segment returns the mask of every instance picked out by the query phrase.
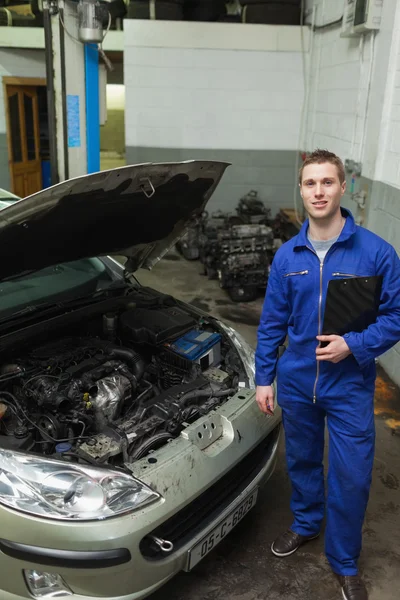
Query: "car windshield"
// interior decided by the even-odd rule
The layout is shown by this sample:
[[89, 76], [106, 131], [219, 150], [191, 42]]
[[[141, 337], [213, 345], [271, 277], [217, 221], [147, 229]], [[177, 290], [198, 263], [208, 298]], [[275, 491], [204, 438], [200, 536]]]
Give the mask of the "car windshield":
[[1, 298], [0, 317], [6, 316], [31, 305], [50, 302], [61, 302], [88, 295], [97, 291], [109, 287], [118, 277], [108, 269], [103, 261], [98, 258], [89, 258], [66, 263], [59, 264], [7, 281], [0, 282], [0, 294]]

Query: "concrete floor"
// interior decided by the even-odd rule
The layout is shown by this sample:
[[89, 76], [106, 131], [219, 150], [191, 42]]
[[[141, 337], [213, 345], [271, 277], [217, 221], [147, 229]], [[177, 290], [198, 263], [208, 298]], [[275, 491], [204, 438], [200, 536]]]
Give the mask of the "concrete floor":
[[[291, 524], [290, 501], [290, 486], [285, 466], [284, 447], [282, 442], [277, 469], [266, 487], [259, 496], [256, 506], [234, 531], [191, 572], [180, 574], [159, 591], [151, 596], [150, 600], [292, 600], [329, 600], [342, 597], [339, 587], [324, 556], [323, 536], [311, 542], [287, 559], [278, 559], [271, 554], [270, 546], [275, 537]], [[400, 392], [381, 370], [377, 382], [375, 410], [376, 418], [376, 454], [372, 490], [364, 527], [363, 548], [360, 567], [370, 593], [370, 600], [399, 600], [400, 593]], [[200, 262], [187, 262], [172, 250], [151, 272], [140, 270], [136, 276], [140, 282], [194, 304], [233, 325], [251, 344], [255, 344], [257, 327], [263, 298], [247, 304], [233, 304], [225, 292], [220, 289], [217, 281], [210, 281], [201, 274]]]

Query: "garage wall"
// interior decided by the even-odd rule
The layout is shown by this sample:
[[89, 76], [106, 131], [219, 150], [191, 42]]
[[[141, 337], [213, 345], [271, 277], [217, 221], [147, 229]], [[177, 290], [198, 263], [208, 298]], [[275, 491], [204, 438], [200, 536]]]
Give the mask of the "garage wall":
[[126, 90], [126, 154], [128, 163], [165, 160], [170, 161], [198, 158], [227, 160], [232, 163], [210, 203], [210, 208], [232, 209], [241, 195], [254, 188], [275, 212], [282, 206], [292, 206], [296, 156], [304, 88], [303, 82], [300, 28], [204, 23], [141, 22], [139, 31], [137, 22], [125, 20], [124, 79]]
[[[314, 44], [312, 51], [310, 109], [308, 136], [308, 147], [312, 148], [321, 146], [331, 148], [334, 152], [346, 157], [359, 155], [367, 97], [366, 82], [369, 64], [362, 66], [362, 49], [359, 41], [365, 38], [339, 38], [340, 25], [315, 33]], [[323, 0], [318, 3], [313, 2], [309, 4], [317, 4], [317, 26], [337, 20], [342, 14], [343, 2], [327, 3], [327, 8], [323, 11]], [[365, 61], [369, 63], [369, 56], [371, 40], [366, 38], [364, 53]]]
[[107, 116], [105, 124], [100, 127], [100, 149], [102, 153], [106, 152], [121, 156], [125, 156], [125, 87], [121, 84], [107, 84], [106, 89], [106, 98]]
[[[312, 44], [310, 79], [310, 101], [307, 113], [307, 149], [325, 147], [339, 154], [343, 160], [351, 159], [362, 163], [362, 176], [356, 180], [354, 191], [366, 190], [367, 194], [366, 209], [361, 210], [347, 193], [344, 203], [364, 225], [391, 243], [400, 255], [400, 4], [393, 0], [386, 0], [383, 4], [383, 17], [380, 31], [360, 37], [340, 38], [341, 27], [335, 26], [316, 30]], [[340, 18], [343, 13], [343, 2], [334, 3], [323, 0], [307, 0], [307, 7], [310, 11], [316, 6], [316, 25], [321, 26]], [[400, 385], [400, 344], [380, 358], [382, 365], [393, 379]]]
[[[44, 50], [14, 50], [0, 49], [0, 79], [4, 76], [33, 77], [46, 77]], [[0, 84], [0, 180], [0, 187], [10, 190], [10, 179], [8, 163], [9, 158], [8, 154], [6, 130], [6, 118], [4, 98], [4, 89], [1, 81]]]

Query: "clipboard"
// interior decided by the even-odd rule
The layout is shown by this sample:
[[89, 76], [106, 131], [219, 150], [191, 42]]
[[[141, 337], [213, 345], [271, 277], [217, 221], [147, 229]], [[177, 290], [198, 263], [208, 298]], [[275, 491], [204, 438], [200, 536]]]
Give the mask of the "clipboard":
[[[382, 276], [370, 276], [368, 277], [356, 277], [330, 280], [328, 286], [323, 322], [322, 335], [331, 335], [333, 334], [343, 336], [345, 333], [354, 332], [360, 333], [376, 321], [379, 312], [380, 300], [383, 278]], [[320, 347], [325, 347], [327, 343], [323, 342]]]

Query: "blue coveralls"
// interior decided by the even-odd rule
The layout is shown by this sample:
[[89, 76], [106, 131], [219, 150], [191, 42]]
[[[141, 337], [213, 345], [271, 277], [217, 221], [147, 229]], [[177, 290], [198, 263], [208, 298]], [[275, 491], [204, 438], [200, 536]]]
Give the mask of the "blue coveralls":
[[[373, 403], [375, 382], [375, 358], [400, 341], [400, 261], [393, 247], [372, 232], [356, 225], [350, 212], [342, 209], [346, 222], [337, 242], [330, 248], [322, 265], [307, 238], [308, 220], [298, 235], [283, 245], [276, 254], [272, 266], [259, 328], [256, 355], [256, 385], [271, 385], [277, 375], [277, 399], [281, 407], [285, 433], [287, 465], [292, 487], [291, 509], [295, 517], [291, 530], [306, 537], [320, 532], [325, 510], [323, 462], [325, 418], [329, 433], [329, 469], [327, 482], [325, 550], [333, 571], [341, 576], [358, 574], [357, 563], [361, 549], [362, 527], [369, 495], [374, 455], [375, 436]], [[327, 287], [330, 279], [374, 275], [383, 275], [380, 311], [376, 322], [361, 333], [349, 333], [344, 336], [353, 355], [336, 364], [324, 361], [317, 364], [315, 352], [318, 345], [316, 337], [321, 331]], [[288, 333], [288, 348], [277, 365], [277, 351]]]

